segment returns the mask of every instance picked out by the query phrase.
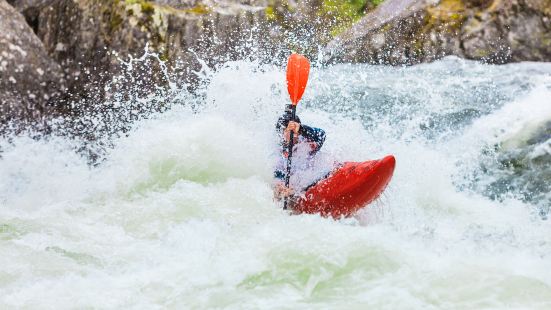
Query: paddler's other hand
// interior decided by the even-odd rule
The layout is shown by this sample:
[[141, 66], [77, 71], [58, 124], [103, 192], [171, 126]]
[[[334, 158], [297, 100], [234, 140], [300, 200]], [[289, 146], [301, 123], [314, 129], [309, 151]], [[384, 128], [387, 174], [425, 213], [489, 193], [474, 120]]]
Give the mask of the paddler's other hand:
[[285, 130], [284, 131], [284, 135], [285, 143], [288, 143], [290, 139], [290, 133], [293, 132], [294, 132], [294, 143], [297, 142], [300, 127], [300, 123], [293, 121], [289, 121], [289, 122]]
[[274, 195], [277, 200], [294, 195], [294, 191], [292, 188], [288, 188], [283, 184], [285, 183], [277, 183], [274, 188]]

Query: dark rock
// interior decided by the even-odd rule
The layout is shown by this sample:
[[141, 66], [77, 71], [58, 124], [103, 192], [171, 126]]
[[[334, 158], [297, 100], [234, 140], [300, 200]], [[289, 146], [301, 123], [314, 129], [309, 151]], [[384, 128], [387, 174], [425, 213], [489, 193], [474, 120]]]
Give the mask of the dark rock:
[[40, 9], [41, 9], [55, 2], [55, 0], [10, 0], [9, 3], [24, 16], [28, 24], [33, 30], [36, 34], [38, 30], [38, 16]]
[[[326, 50], [334, 62], [365, 62], [397, 65], [425, 62], [452, 55], [495, 63], [528, 60], [545, 61], [551, 58], [551, 3], [547, 0], [387, 0], [376, 8], [335, 1], [309, 0], [301, 1], [263, 0], [158, 0], [154, 1], [134, 0], [10, 0], [28, 24], [22, 37], [8, 40], [28, 40], [20, 44], [34, 44], [39, 51], [31, 54], [41, 61], [14, 60], [14, 64], [23, 65], [32, 73], [21, 75], [44, 85], [40, 87], [31, 87], [33, 101], [25, 106], [37, 106], [36, 113], [44, 116], [50, 103], [59, 103], [55, 110], [76, 116], [83, 111], [103, 109], [112, 101], [131, 102], [138, 97], [154, 94], [168, 84], [193, 89], [198, 83], [197, 73], [205, 63], [212, 67], [229, 60], [254, 58], [266, 61], [283, 63], [290, 50], [307, 54], [311, 58], [318, 57], [318, 47], [328, 42]], [[4, 29], [16, 29], [10, 23], [22, 23], [22, 17], [10, 8], [1, 22]], [[63, 85], [67, 87], [63, 99], [71, 104], [61, 105], [62, 100], [51, 101], [52, 94], [57, 96]], [[31, 98], [23, 91], [6, 90], [1, 96], [13, 98], [15, 93]], [[144, 110], [163, 110], [164, 103], [148, 101], [151, 105]], [[49, 73], [45, 77], [33, 78], [39, 68]], [[351, 27], [347, 27], [362, 16], [367, 9], [372, 11]], [[131, 60], [143, 56], [146, 50], [151, 53], [139, 61]], [[9, 6], [2, 0], [5, 13]], [[132, 62], [132, 69], [128, 70], [128, 62]], [[10, 84], [3, 79], [1, 86]], [[38, 42], [32, 30], [42, 43]]]
[[163, 111], [180, 98], [178, 90], [184, 88], [194, 91], [201, 76], [197, 74], [206, 64], [211, 66], [228, 61], [248, 58], [252, 55], [260, 59], [272, 59], [271, 55], [281, 52], [278, 45], [283, 45], [276, 39], [277, 45], [267, 45], [275, 40], [265, 34], [270, 31], [265, 16], [265, 7], [243, 1], [180, 1], [177, 7], [170, 6], [168, 2], [154, 2], [137, 0], [113, 1], [91, 0], [53, 0], [44, 5], [46, 0], [15, 0], [13, 4], [26, 15], [27, 19], [35, 21], [37, 34], [51, 58], [55, 59], [62, 68], [68, 90], [63, 100], [70, 102], [62, 112], [67, 116], [62, 124], [55, 122], [62, 134], [82, 136], [91, 141], [103, 136], [117, 135], [124, 132], [131, 123], [154, 112]]
[[[37, 33], [49, 53], [63, 68], [69, 84], [70, 94], [77, 98], [108, 98], [115, 93], [120, 93], [127, 86], [128, 82], [119, 83], [122, 89], [111, 83], [114, 88], [107, 90], [103, 87], [124, 71], [123, 61], [128, 60], [129, 56], [140, 57], [146, 49], [157, 54], [161, 60], [165, 61], [171, 76], [185, 77], [187, 83], [194, 79], [192, 72], [201, 69], [200, 59], [211, 65], [224, 61], [237, 59], [251, 53], [251, 49], [267, 41], [266, 36], [257, 35], [263, 30], [258, 25], [264, 14], [263, 7], [242, 4], [217, 2], [216, 6], [208, 6], [206, 1], [179, 1], [176, 7], [168, 6], [169, 2], [154, 3], [146, 1], [55, 0], [48, 5], [43, 7], [38, 0], [32, 10], [38, 10], [37, 18], [38, 22]], [[143, 66], [134, 73], [144, 85], [140, 88], [145, 93], [167, 82], [166, 76], [158, 73], [162, 70], [159, 62], [151, 58], [151, 62], [144, 61]], [[16, 0], [24, 9], [23, 1]], [[249, 48], [246, 43], [254, 43]]]
[[4, 127], [9, 121], [17, 119], [24, 122], [41, 119], [45, 115], [52, 114], [55, 109], [52, 103], [57, 101], [57, 97], [63, 92], [63, 82], [61, 68], [54, 60], [49, 57], [42, 43], [27, 24], [24, 18], [4, 0], [0, 0], [0, 52], [0, 126]]
[[386, 64], [412, 64], [430, 61], [451, 55], [493, 63], [501, 63], [523, 61], [551, 61], [551, 2], [544, 0], [442, 0], [438, 1], [420, 0], [387, 0], [375, 10], [367, 15], [350, 29], [338, 36], [327, 45], [326, 52], [333, 61], [381, 63]]

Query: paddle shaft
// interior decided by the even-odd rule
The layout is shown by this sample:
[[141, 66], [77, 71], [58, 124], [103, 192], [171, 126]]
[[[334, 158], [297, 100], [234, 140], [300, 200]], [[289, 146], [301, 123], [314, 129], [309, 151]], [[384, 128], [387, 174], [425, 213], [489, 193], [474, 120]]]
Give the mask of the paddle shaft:
[[[291, 170], [292, 161], [292, 157], [294, 142], [294, 131], [290, 131], [290, 139], [288, 145], [288, 152], [287, 163], [285, 181], [285, 186], [289, 189]], [[291, 109], [292, 116], [290, 121], [294, 121], [296, 116], [296, 106], [292, 104]], [[283, 209], [286, 210], [288, 205], [288, 197], [286, 197], [285, 196]]]

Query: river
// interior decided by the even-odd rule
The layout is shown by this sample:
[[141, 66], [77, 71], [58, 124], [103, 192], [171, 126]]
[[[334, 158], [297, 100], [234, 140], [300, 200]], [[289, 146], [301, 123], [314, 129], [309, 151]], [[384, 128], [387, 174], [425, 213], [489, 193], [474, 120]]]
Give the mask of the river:
[[288, 101], [283, 68], [246, 61], [229, 63], [209, 74], [199, 94], [182, 93], [168, 110], [136, 121], [128, 132], [110, 138], [96, 166], [78, 151], [80, 140], [56, 135], [38, 140], [16, 135], [0, 141], [0, 308], [20, 308], [275, 309], [497, 309], [502, 308], [551, 309], [551, 225], [547, 218], [551, 201], [551, 63], [527, 63], [493, 66], [448, 57], [435, 63], [406, 67], [340, 65], [313, 68], [308, 87], [297, 111], [304, 123], [325, 129], [328, 135], [322, 152], [338, 161], [360, 161], [395, 154], [397, 161], [396, 174], [382, 197], [353, 218], [337, 220], [311, 215], [290, 216], [273, 200], [271, 191], [275, 121]]

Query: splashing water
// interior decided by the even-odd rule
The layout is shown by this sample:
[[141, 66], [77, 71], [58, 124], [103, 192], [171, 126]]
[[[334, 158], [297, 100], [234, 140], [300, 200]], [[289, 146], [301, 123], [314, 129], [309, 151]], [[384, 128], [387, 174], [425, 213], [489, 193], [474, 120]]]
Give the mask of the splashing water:
[[[404, 68], [341, 65], [312, 71], [311, 81], [298, 111], [304, 123], [326, 129], [327, 139], [322, 151], [340, 161], [371, 159], [394, 153], [398, 163], [395, 176], [383, 197], [355, 218], [336, 221], [313, 215], [288, 216], [272, 199], [271, 184], [275, 121], [287, 100], [282, 69], [250, 62], [230, 62], [213, 74], [204, 95], [137, 123], [128, 134], [114, 139], [101, 164], [93, 168], [74, 151], [79, 141], [56, 137], [38, 140], [11, 136], [11, 144], [4, 140], [0, 171], [0, 308], [26, 307], [81, 308], [315, 308], [516, 308], [545, 309], [551, 307], [551, 227], [537, 213], [549, 206], [550, 141], [548, 124], [551, 120], [551, 65], [526, 63], [495, 67], [449, 58], [436, 63]], [[515, 166], [505, 164], [513, 157], [523, 164]]]

